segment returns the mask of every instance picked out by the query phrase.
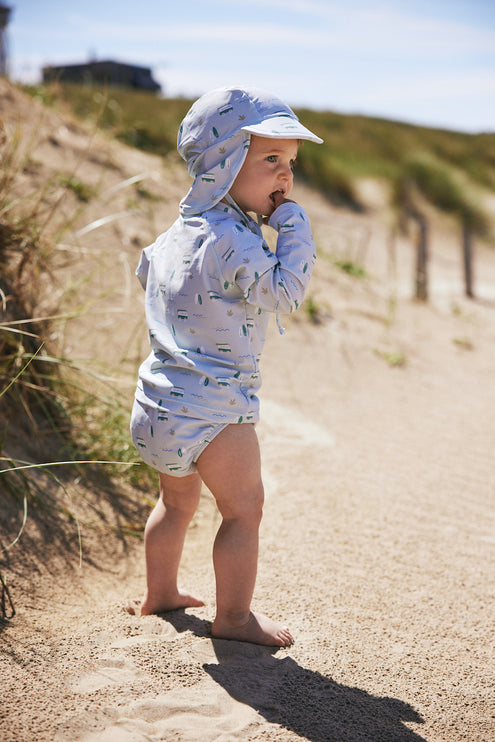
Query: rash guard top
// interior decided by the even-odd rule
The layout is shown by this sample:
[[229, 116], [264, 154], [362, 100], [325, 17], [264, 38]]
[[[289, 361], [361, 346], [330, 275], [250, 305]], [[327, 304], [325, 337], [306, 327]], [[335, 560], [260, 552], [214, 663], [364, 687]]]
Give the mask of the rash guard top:
[[220, 423], [257, 422], [259, 414], [260, 360], [271, 313], [291, 313], [302, 303], [312, 272], [316, 256], [309, 221], [303, 208], [294, 202], [283, 203], [271, 215], [269, 223], [278, 233], [275, 253], [271, 251], [264, 239], [260, 226], [228, 197], [228, 203], [221, 202], [200, 214], [181, 217], [151, 245], [144, 249], [136, 273], [145, 291], [145, 311], [152, 351], [140, 367], [136, 398], [139, 402], [174, 413]]

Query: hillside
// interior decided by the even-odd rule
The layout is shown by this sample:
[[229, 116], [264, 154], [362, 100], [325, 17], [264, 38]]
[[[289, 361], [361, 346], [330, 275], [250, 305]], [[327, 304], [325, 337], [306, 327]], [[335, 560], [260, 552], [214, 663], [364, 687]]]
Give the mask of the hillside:
[[[421, 201], [429, 220], [430, 301], [414, 301], [416, 229], [400, 233], [387, 182], [369, 170], [354, 181], [362, 208], [344, 208], [302, 181], [293, 192], [309, 213], [319, 257], [308, 297], [301, 311], [284, 320], [285, 336], [272, 324], [263, 361], [262, 418], [259, 428], [266, 493], [256, 605], [288, 623], [297, 637], [293, 648], [279, 652], [210, 638], [213, 594], [211, 546], [219, 520], [210, 495], [205, 489], [186, 544], [181, 578], [208, 602], [204, 608], [142, 619], [136, 614], [144, 576], [141, 530], [156, 493], [151, 479], [115, 468], [108, 479], [105, 466], [33, 472], [29, 481], [0, 478], [0, 550], [8, 547], [20, 531], [27, 502], [27, 521], [18, 542], [0, 555], [0, 566], [17, 613], [1, 622], [0, 676], [4, 682], [0, 737], [17, 740], [191, 740], [241, 740], [314, 741], [485, 742], [495, 734], [491, 704], [491, 663], [494, 541], [493, 502], [495, 252], [487, 239], [475, 238], [475, 300], [465, 298], [458, 221]], [[22, 335], [10, 367], [2, 356], [2, 385], [11, 367], [20, 371], [43, 335], [46, 344], [27, 394], [41, 384], [53, 358], [62, 358], [64, 384], [49, 391], [71, 420], [65, 431], [94, 459], [133, 460], [126, 432], [137, 367], [147, 348], [142, 292], [133, 274], [141, 249], [170, 224], [190, 180], [178, 160], [133, 148], [59, 107], [49, 107], [0, 80], [2, 174], [0, 340], [9, 340], [22, 308], [33, 310], [28, 319], [57, 315], [49, 321], [29, 324], [34, 340]], [[37, 407], [1, 395], [3, 461], [46, 461], [58, 448]], [[31, 226], [38, 225], [14, 243], [7, 225]], [[26, 255], [21, 281], [6, 283]], [[489, 203], [494, 193], [477, 181]], [[15, 305], [14, 288], [23, 300]]]
[[[392, 198], [404, 179], [413, 180], [422, 193], [438, 207], [449, 212], [458, 212], [463, 207], [475, 208], [472, 201], [478, 201], [482, 211], [484, 199], [495, 191], [495, 133], [472, 135], [361, 116], [298, 109], [298, 114], [324, 138], [323, 146], [302, 148], [298, 160], [298, 175], [322, 191], [331, 202], [358, 210], [367, 208], [355, 183], [363, 178], [375, 178], [388, 184]], [[192, 102], [184, 99], [164, 99], [144, 93], [113, 88], [103, 93], [88, 87], [70, 85], [27, 88], [33, 96], [58, 109], [72, 111], [80, 120], [109, 132], [123, 142], [155, 154], [176, 157], [175, 146], [177, 128]]]

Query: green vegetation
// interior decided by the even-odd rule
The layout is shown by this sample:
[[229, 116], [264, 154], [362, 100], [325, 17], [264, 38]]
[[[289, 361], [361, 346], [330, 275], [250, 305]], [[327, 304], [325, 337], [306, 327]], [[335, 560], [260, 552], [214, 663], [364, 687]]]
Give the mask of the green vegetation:
[[70, 190], [75, 194], [80, 201], [85, 202], [89, 202], [96, 192], [96, 190], [91, 186], [83, 182], [78, 178], [74, 176], [61, 176], [60, 181], [61, 185]]
[[[119, 495], [118, 502], [112, 493], [112, 477], [126, 478], [132, 485], [150, 488], [150, 470], [143, 466], [131, 466], [139, 459], [127, 435], [129, 411], [101, 379], [54, 353], [49, 340], [55, 321], [71, 319], [56, 305], [49, 307], [49, 316], [40, 316], [40, 305], [46, 306], [56, 265], [57, 244], [48, 227], [56, 208], [45, 203], [40, 195], [47, 195], [51, 187], [43, 186], [20, 199], [13, 196], [13, 185], [30, 160], [30, 153], [20, 153], [18, 134], [8, 130], [0, 141], [1, 170], [0, 175], [0, 489], [3, 513], [16, 512], [23, 517], [17, 536], [6, 545], [4, 531], [0, 532], [0, 557], [18, 543], [30, 514], [40, 527], [53, 527], [50, 537], [67, 528], [79, 533], [79, 523], [72, 506], [69, 484], [76, 479], [91, 482], [103, 501], [105, 491], [122, 519], [121, 533], [136, 533], [138, 529], [127, 525], [126, 514], [137, 508], [126, 496]], [[74, 177], [56, 177], [51, 194], [57, 207], [66, 193], [73, 192], [85, 203], [93, 194], [93, 189]], [[0, 617], [12, 616], [15, 610], [4, 575], [0, 571]], [[92, 519], [100, 518], [98, 528], [108, 528], [104, 514], [94, 507]]]
[[[323, 146], [307, 142], [301, 147], [296, 168], [300, 176], [323, 193], [332, 203], [359, 211], [365, 209], [356, 186], [360, 178], [376, 178], [391, 184], [395, 206], [402, 209], [406, 195], [409, 200], [416, 191], [437, 207], [452, 215], [475, 233], [487, 234], [489, 226], [479, 198], [480, 193], [495, 190], [495, 133], [474, 135], [411, 125], [377, 118], [298, 109], [297, 113], [307, 126], [317, 132], [324, 140]], [[177, 128], [192, 102], [185, 99], [162, 99], [150, 93], [113, 88], [104, 92], [89, 86], [55, 85], [26, 88], [28, 92], [50, 105], [72, 112], [77, 118], [101, 129], [132, 146], [164, 156], [169, 155], [176, 157]]]
[[351, 260], [339, 259], [335, 258], [333, 261], [334, 265], [347, 274], [355, 278], [363, 279], [368, 278], [368, 274], [364, 268]]
[[320, 307], [312, 295], [308, 295], [304, 302], [302, 306], [308, 317], [311, 323], [316, 325], [321, 323], [321, 309]]
[[163, 100], [148, 92], [113, 88], [105, 92], [88, 86], [54, 84], [50, 86], [25, 87], [27, 92], [51, 106], [70, 111], [80, 120], [93, 127], [97, 126], [128, 145], [164, 156], [176, 151], [177, 132], [181, 121], [192, 103], [184, 99], [171, 99]]
[[[495, 133], [474, 135], [445, 130], [435, 129], [375, 118], [302, 110], [297, 110], [298, 114], [307, 126], [316, 131], [326, 141], [318, 148], [324, 152], [324, 157], [332, 157], [349, 178], [372, 177], [395, 180], [415, 156], [428, 155], [446, 168], [465, 173], [470, 180], [479, 185], [491, 189], [495, 188]], [[306, 145], [301, 152], [304, 160]]]
[[463, 350], [470, 350], [468, 351], [474, 350], [474, 345], [471, 339], [466, 337], [455, 337], [452, 342], [459, 348]]
[[386, 362], [390, 367], [395, 368], [403, 367], [406, 363], [406, 357], [404, 353], [399, 350], [387, 351], [375, 350], [376, 355]]

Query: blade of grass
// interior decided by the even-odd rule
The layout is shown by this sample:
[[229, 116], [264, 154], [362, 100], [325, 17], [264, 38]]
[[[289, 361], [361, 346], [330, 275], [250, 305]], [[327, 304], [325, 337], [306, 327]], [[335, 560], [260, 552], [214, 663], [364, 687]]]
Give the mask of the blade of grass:
[[42, 349], [44, 344], [42, 343], [35, 353], [31, 356], [26, 364], [10, 382], [0, 393], [0, 398], [9, 390], [18, 379], [22, 375], [32, 362], [34, 359]]
[[[0, 474], [8, 472], [39, 468], [43, 469], [47, 467], [52, 467], [69, 465], [90, 464], [104, 464], [128, 466], [140, 466], [140, 462], [127, 462], [103, 460], [68, 460], [66, 461], [49, 462], [38, 464], [24, 464], [20, 466], [2, 469], [0, 469]], [[0, 457], [0, 461], [6, 461], [11, 460], [4, 457]]]
[[89, 224], [82, 228], [76, 232], [76, 236], [79, 237], [84, 235], [100, 227], [117, 220], [127, 216], [131, 216], [136, 212], [133, 210], [127, 210], [125, 211], [117, 212], [93, 221]]
[[107, 197], [130, 185], [137, 183], [145, 179], [150, 176], [150, 172], [144, 172], [131, 177], [130, 177], [103, 191], [101, 195]]

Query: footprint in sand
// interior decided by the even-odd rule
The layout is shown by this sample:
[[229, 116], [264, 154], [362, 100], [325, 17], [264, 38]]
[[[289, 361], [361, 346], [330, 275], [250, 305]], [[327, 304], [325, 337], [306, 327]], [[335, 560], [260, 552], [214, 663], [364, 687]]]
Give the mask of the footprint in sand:
[[[265, 674], [277, 666], [273, 656], [282, 651], [243, 643], [220, 640], [203, 639], [184, 650], [184, 659], [190, 662], [192, 656], [203, 665], [207, 676], [192, 686], [178, 688], [107, 709], [111, 716], [108, 727], [84, 735], [79, 742], [146, 742], [159, 739], [179, 739], [183, 742], [197, 742], [199, 729], [201, 742], [213, 742], [218, 739], [239, 740], [245, 739], [250, 727], [264, 721], [255, 708], [234, 698], [214, 679], [214, 672], [207, 669], [221, 665], [224, 672], [227, 666], [235, 674], [246, 669], [246, 664]], [[105, 658], [99, 672], [86, 676], [78, 689], [83, 692], [91, 692], [113, 682], [124, 682], [131, 677], [136, 678], [136, 673], [127, 660]]]
[[178, 688], [151, 698], [139, 700], [114, 709], [114, 717], [112, 725], [100, 731], [90, 733], [81, 738], [79, 742], [147, 742], [153, 740], [164, 740], [179, 739], [183, 742], [213, 742], [220, 739], [230, 740], [245, 739], [248, 728], [253, 724], [261, 721], [259, 714], [250, 706], [237, 702], [210, 677], [206, 677], [194, 686], [185, 688]]
[[169, 622], [165, 621], [158, 616], [147, 616], [140, 619], [140, 625], [141, 633], [127, 637], [123, 637], [113, 642], [110, 646], [113, 648], [124, 648], [135, 644], [148, 643], [154, 640], [167, 641], [171, 641], [177, 638], [179, 631]]
[[146, 677], [143, 673], [131, 663], [123, 657], [106, 657], [100, 659], [95, 669], [80, 677], [72, 686], [73, 692], [81, 694], [90, 694], [111, 686], [120, 686], [132, 683], [141, 678]]

